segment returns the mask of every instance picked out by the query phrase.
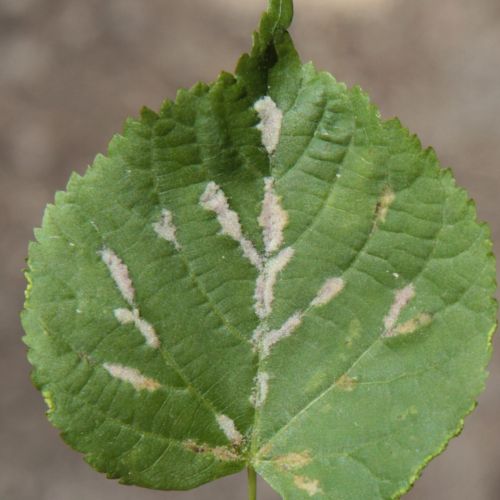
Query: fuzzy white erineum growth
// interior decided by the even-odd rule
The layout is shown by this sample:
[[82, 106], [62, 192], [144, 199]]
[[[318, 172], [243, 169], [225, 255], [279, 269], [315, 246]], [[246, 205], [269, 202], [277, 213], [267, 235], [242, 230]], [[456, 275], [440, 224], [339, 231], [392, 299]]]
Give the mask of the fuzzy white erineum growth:
[[135, 316], [134, 312], [129, 310], [130, 309], [119, 308], [121, 309], [115, 309], [114, 312], [115, 317], [121, 324], [125, 325], [130, 324], [135, 322], [136, 314]]
[[272, 311], [272, 306], [274, 299], [274, 288], [279, 274], [284, 270], [291, 260], [294, 254], [293, 247], [287, 247], [276, 256], [266, 261], [263, 270], [258, 276], [254, 295], [255, 301], [254, 307], [258, 317], [262, 320], [269, 316]]
[[410, 284], [402, 289], [396, 292], [394, 301], [390, 309], [388, 315], [384, 319], [384, 324], [385, 330], [382, 337], [389, 337], [393, 336], [394, 332], [394, 328], [400, 316], [402, 311], [407, 305], [415, 296], [415, 288], [413, 284]]
[[240, 244], [244, 256], [258, 269], [262, 269], [262, 259], [251, 242], [243, 236], [242, 230], [238, 215], [234, 211], [230, 209], [228, 201], [222, 189], [214, 182], [210, 182], [207, 186], [204, 192], [200, 198], [200, 204], [204, 209], [215, 213], [222, 230], [222, 234], [227, 235]]
[[[209, 182], [200, 198], [200, 204], [204, 209], [215, 213], [221, 228], [221, 234], [229, 236], [240, 245], [242, 253], [258, 271], [254, 295], [254, 306], [255, 312], [260, 321], [252, 336], [252, 343], [261, 360], [269, 355], [273, 346], [291, 335], [302, 323], [305, 314], [309, 308], [318, 307], [329, 303], [343, 290], [345, 283], [341, 278], [331, 278], [326, 281], [306, 311], [296, 311], [277, 329], [271, 329], [268, 325], [268, 319], [272, 312], [275, 295], [275, 289], [279, 276], [292, 260], [295, 252], [291, 246], [282, 249], [284, 242], [284, 230], [288, 222], [288, 214], [282, 205], [281, 198], [276, 194], [274, 178], [269, 177], [264, 180], [264, 195], [261, 212], [258, 221], [263, 233], [264, 253], [260, 254], [249, 239], [244, 236], [238, 214], [231, 209], [227, 198], [221, 187], [214, 182]], [[267, 96], [258, 100], [254, 106], [261, 120], [258, 126], [262, 133], [262, 142], [270, 155], [276, 150], [280, 137], [283, 115], [272, 99]], [[267, 396], [270, 376], [267, 372], [258, 371], [256, 378], [256, 386], [250, 399], [255, 408], [263, 405]], [[220, 427], [230, 432], [233, 427], [222, 417], [218, 419]]]
[[[252, 243], [244, 236], [238, 215], [229, 206], [229, 202], [222, 189], [215, 182], [210, 182], [200, 198], [200, 204], [204, 209], [215, 213], [222, 230], [221, 234], [227, 235], [239, 243], [242, 253], [254, 266], [258, 271], [254, 295], [254, 310], [260, 321], [253, 334], [252, 342], [261, 359], [267, 358], [273, 346], [293, 334], [302, 323], [306, 311], [295, 311], [278, 329], [270, 329], [266, 321], [272, 313], [275, 296], [275, 289], [279, 276], [292, 260], [295, 252], [291, 246], [281, 249], [284, 242], [284, 230], [288, 222], [288, 215], [282, 206], [281, 199], [275, 192], [275, 182], [272, 177], [264, 179], [264, 197], [258, 222], [263, 231], [264, 253], [259, 254]], [[310, 308], [323, 306], [333, 300], [343, 290], [345, 283], [341, 277], [333, 277], [326, 280], [310, 304]], [[268, 373], [258, 372], [256, 379], [256, 387], [250, 401], [257, 407], [263, 404], [267, 395], [269, 377]]]
[[257, 374], [256, 381], [254, 392], [249, 400], [255, 408], [260, 408], [266, 400], [269, 388], [268, 384], [269, 382], [269, 374], [266, 372], [260, 372]]
[[243, 437], [239, 431], [236, 428], [234, 421], [226, 415], [221, 414], [217, 416], [217, 422], [220, 428], [231, 443], [235, 445], [241, 444]]
[[125, 309], [117, 309], [113, 312], [116, 318], [121, 324], [125, 325], [133, 323], [146, 340], [147, 345], [154, 348], [159, 348], [160, 345], [158, 337], [153, 326], [141, 317], [138, 309], [134, 308], [132, 311]]
[[263, 238], [265, 246], [266, 255], [270, 255], [277, 251], [283, 244], [283, 232], [288, 222], [288, 213], [282, 208], [280, 199], [276, 194], [274, 190], [274, 178], [265, 178], [265, 194], [261, 213], [259, 219], [259, 224], [263, 229]]
[[265, 178], [265, 194], [259, 222], [263, 230], [263, 239], [266, 250], [264, 255], [260, 255], [252, 244], [243, 234], [238, 215], [229, 206], [228, 200], [220, 186], [210, 181], [200, 199], [200, 204], [204, 209], [215, 213], [222, 230], [221, 234], [227, 235], [239, 243], [243, 254], [256, 268], [259, 272], [256, 283], [255, 296], [255, 310], [260, 319], [265, 319], [272, 311], [272, 305], [274, 298], [274, 289], [279, 273], [288, 265], [295, 251], [290, 247], [285, 248], [276, 256], [271, 255], [281, 248], [284, 238], [283, 232], [288, 220], [287, 212], [281, 207], [280, 199], [274, 191], [274, 180], [270, 178]]
[[113, 377], [130, 384], [137, 390], [146, 390], [150, 392], [153, 392], [161, 387], [161, 384], [157, 381], [151, 378], [146, 377], [143, 375], [136, 369], [128, 367], [118, 364], [104, 363], [103, 366], [108, 372]]
[[267, 96], [261, 98], [254, 104], [254, 108], [258, 114], [261, 122], [256, 127], [261, 131], [262, 137], [262, 142], [269, 155], [273, 154], [278, 145], [280, 137], [283, 118], [283, 114], [271, 97]]
[[160, 347], [160, 341], [152, 325], [141, 317], [138, 309], [135, 304], [135, 291], [129, 275], [128, 267], [124, 263], [112, 250], [106, 248], [99, 252], [103, 261], [107, 266], [113, 280], [124, 298], [132, 308], [132, 310], [121, 308], [115, 309], [114, 314], [116, 319], [123, 325], [133, 323], [144, 338], [148, 346], [156, 349]]
[[331, 301], [344, 289], [345, 283], [343, 279], [338, 277], [334, 277], [328, 279], [320, 290], [315, 298], [311, 303], [311, 306], [316, 307], [320, 306], [325, 305]]
[[[266, 318], [271, 314], [274, 297], [274, 289], [279, 275], [286, 267], [293, 257], [294, 251], [292, 247], [288, 247], [275, 255], [283, 244], [285, 227], [288, 221], [288, 215], [281, 205], [281, 199], [277, 195], [274, 189], [274, 179], [267, 177], [264, 181], [264, 198], [260, 215], [258, 221], [263, 230], [263, 239], [265, 251], [261, 256], [250, 240], [244, 236], [238, 215], [230, 208], [228, 200], [222, 189], [215, 182], [209, 182], [204, 192], [200, 198], [200, 204], [204, 209], [215, 213], [221, 228], [221, 234], [229, 236], [235, 241], [239, 243], [242, 253], [253, 265], [258, 271], [254, 295], [254, 309], [261, 322], [255, 332], [252, 340], [256, 349], [260, 351], [265, 338], [271, 333], [265, 323]], [[259, 373], [256, 380], [257, 386], [251, 399], [254, 405], [262, 405], [267, 395], [268, 376]], [[292, 334], [287, 328], [293, 323], [292, 319], [280, 329], [280, 336]], [[268, 339], [269, 347], [276, 341], [276, 332]]]
[[278, 329], [269, 331], [262, 337], [261, 346], [261, 354], [263, 358], [267, 357], [270, 353], [271, 348], [276, 344], [285, 338], [289, 337], [302, 323], [304, 312], [298, 311], [286, 320], [286, 322]]
[[134, 305], [134, 299], [135, 291], [132, 284], [127, 267], [119, 257], [111, 250], [105, 247], [102, 251], [98, 252], [102, 260], [108, 268], [111, 275], [123, 297], [130, 305]]
[[[302, 311], [296, 311], [293, 315], [289, 317], [279, 329], [268, 331], [259, 331], [259, 336], [254, 335], [254, 339], [260, 342], [261, 350], [261, 354], [263, 358], [267, 357], [270, 353], [272, 347], [285, 338], [289, 337], [302, 323], [305, 313]], [[327, 280], [314, 299], [310, 302], [310, 307], [319, 307], [329, 303], [344, 289], [345, 283], [342, 278], [334, 277]]]
[[172, 214], [169, 210], [163, 209], [162, 214], [160, 221], [153, 224], [153, 227], [155, 231], [160, 237], [173, 244], [176, 250], [180, 251], [182, 247], [178, 241], [176, 236], [177, 228], [173, 222], [173, 218]]

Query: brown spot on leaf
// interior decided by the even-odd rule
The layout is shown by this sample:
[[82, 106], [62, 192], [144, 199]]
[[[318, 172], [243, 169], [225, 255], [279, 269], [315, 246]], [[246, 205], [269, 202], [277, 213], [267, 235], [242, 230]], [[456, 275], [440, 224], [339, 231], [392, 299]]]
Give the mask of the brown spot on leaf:
[[350, 392], [354, 390], [357, 384], [357, 380], [348, 376], [347, 374], [343, 374], [336, 382], [336, 387], [344, 391]]

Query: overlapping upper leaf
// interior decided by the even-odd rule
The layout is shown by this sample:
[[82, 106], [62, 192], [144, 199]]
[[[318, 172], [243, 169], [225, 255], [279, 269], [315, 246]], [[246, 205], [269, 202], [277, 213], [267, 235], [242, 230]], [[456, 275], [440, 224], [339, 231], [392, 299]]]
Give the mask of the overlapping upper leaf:
[[458, 431], [483, 386], [495, 319], [494, 268], [488, 228], [476, 222], [475, 209], [448, 171], [440, 169], [433, 151], [427, 150], [396, 121], [384, 122], [360, 89], [349, 89], [309, 65], [302, 66], [287, 31], [293, 15], [291, 0], [272, 0], [254, 40], [253, 51], [241, 59], [235, 75], [223, 74], [211, 85], [200, 84], [165, 103], [159, 114], [144, 109], [140, 120], [129, 120], [122, 136], [114, 137], [107, 156], [99, 156], [84, 177], [73, 176], [67, 188], [46, 211], [43, 224], [30, 248], [28, 297], [23, 318], [35, 380], [48, 402], [50, 419], [92, 466], [123, 482], [161, 489], [188, 489], [251, 465], [285, 498], [393, 499], [408, 489], [422, 468]]

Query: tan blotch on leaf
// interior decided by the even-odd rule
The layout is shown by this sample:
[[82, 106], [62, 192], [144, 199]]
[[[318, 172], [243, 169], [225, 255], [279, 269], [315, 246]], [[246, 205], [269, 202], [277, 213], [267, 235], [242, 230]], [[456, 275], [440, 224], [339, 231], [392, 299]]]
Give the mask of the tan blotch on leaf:
[[211, 447], [206, 444], [199, 444], [192, 440], [188, 440], [183, 443], [186, 448], [190, 451], [194, 453], [204, 454], [211, 455], [217, 459], [221, 461], [238, 461], [241, 457], [232, 449], [228, 447]]
[[410, 334], [418, 330], [431, 324], [432, 320], [432, 316], [426, 313], [422, 313], [416, 317], [396, 327], [393, 332], [393, 336]]
[[305, 451], [300, 453], [291, 453], [284, 455], [276, 457], [274, 461], [280, 468], [286, 471], [294, 470], [303, 468], [312, 462], [312, 458], [309, 451]]
[[396, 197], [394, 192], [388, 187], [386, 187], [377, 205], [377, 209], [376, 220], [377, 223], [385, 223], [387, 215], [390, 207], [395, 200]]
[[319, 486], [319, 480], [313, 479], [303, 476], [294, 476], [294, 484], [300, 489], [306, 492], [311, 497], [322, 492], [321, 488]]

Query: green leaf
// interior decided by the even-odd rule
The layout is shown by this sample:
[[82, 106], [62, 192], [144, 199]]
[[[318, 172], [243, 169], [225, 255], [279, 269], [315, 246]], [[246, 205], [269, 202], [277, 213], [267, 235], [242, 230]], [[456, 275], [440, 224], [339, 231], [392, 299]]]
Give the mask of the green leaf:
[[286, 498], [393, 499], [407, 491], [422, 469], [459, 432], [484, 384], [496, 314], [494, 264], [488, 227], [477, 222], [475, 208], [447, 170], [441, 169], [433, 151], [424, 149], [396, 120], [384, 122], [361, 89], [348, 89], [330, 75], [301, 64], [287, 30], [292, 20], [292, 0], [272, 1], [254, 38], [253, 50], [240, 60], [235, 76], [224, 73], [211, 85], [199, 84], [166, 102], [158, 114], [145, 109], [139, 120], [128, 120], [123, 134], [112, 139], [107, 157], [99, 156], [83, 178], [75, 174], [47, 211], [29, 252], [28, 291], [23, 319], [34, 381], [47, 400], [50, 421], [62, 431], [63, 438], [95, 468], [124, 483], [160, 489], [188, 489], [251, 466]]

